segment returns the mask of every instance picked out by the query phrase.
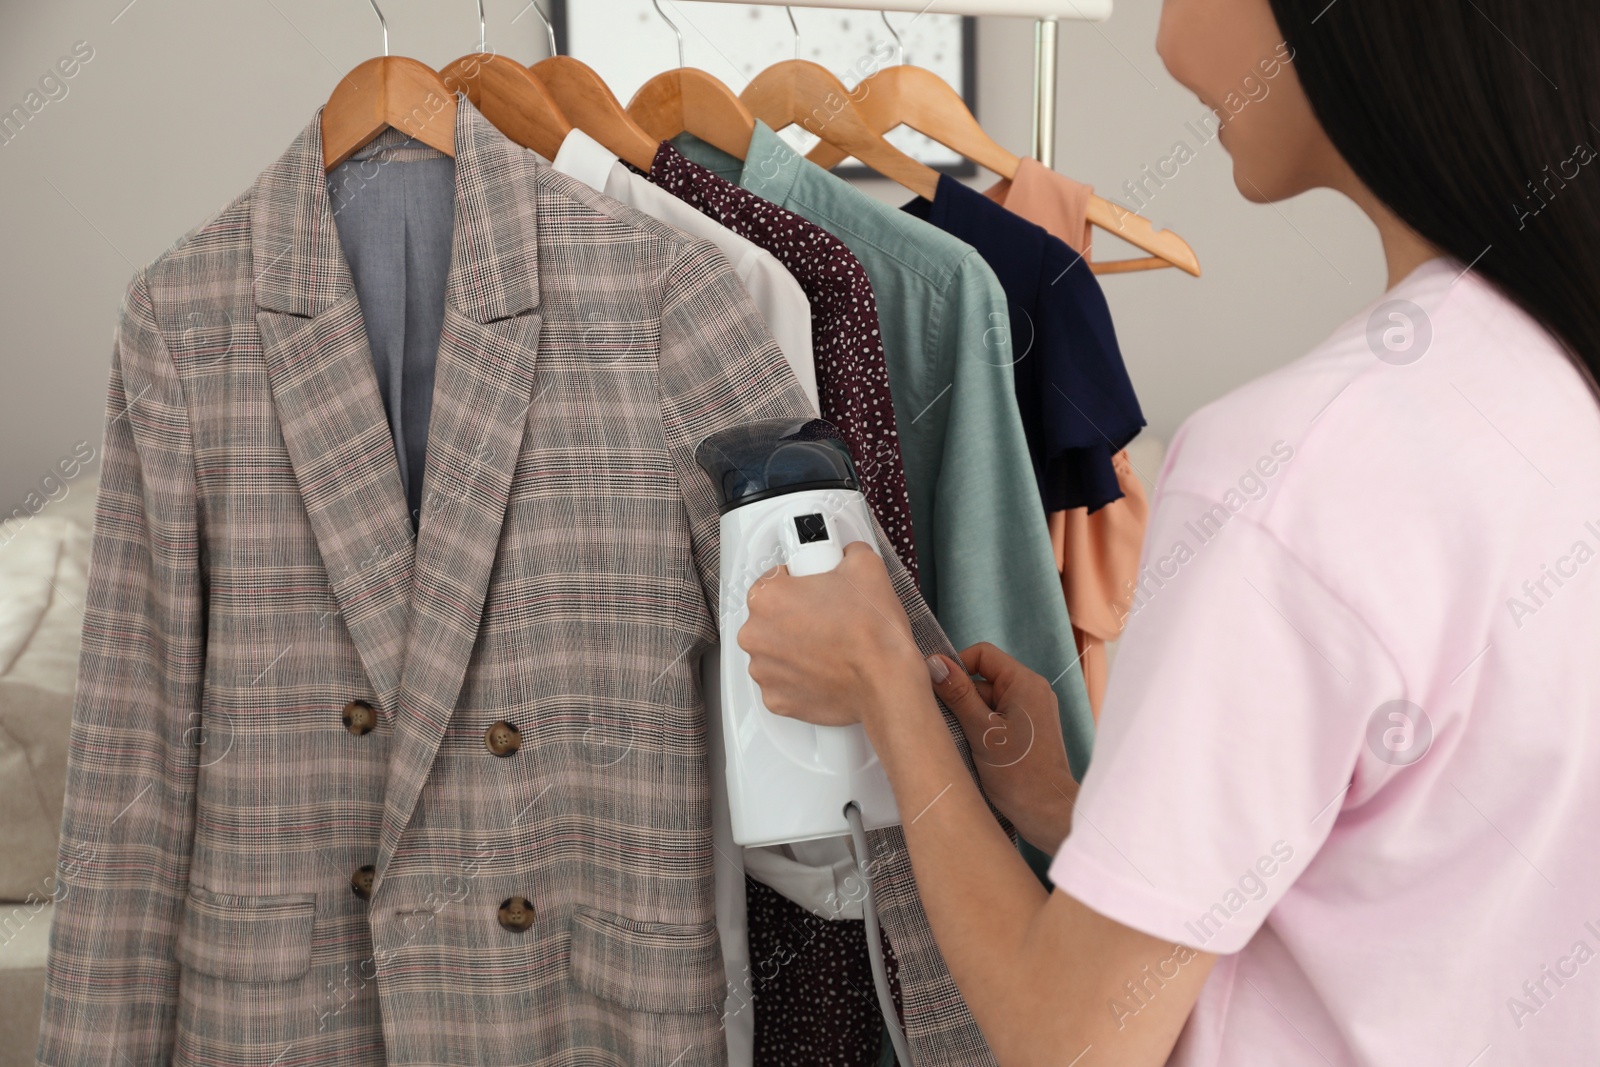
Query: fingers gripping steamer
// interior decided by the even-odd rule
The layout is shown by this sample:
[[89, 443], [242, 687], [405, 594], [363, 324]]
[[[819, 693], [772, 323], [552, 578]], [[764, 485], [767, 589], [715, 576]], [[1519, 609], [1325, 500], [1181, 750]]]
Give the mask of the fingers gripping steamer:
[[[823, 420], [775, 419], [749, 423], [713, 434], [699, 445], [695, 457], [716, 490], [721, 513], [720, 628], [721, 717], [707, 728], [721, 731], [733, 840], [743, 846], [765, 846], [852, 835], [858, 862], [867, 860], [865, 830], [901, 824], [889, 781], [861, 726], [818, 726], [772, 714], [749, 673], [750, 659], [736, 639], [749, 614], [747, 599], [751, 587], [770, 569], [785, 563], [791, 575], [806, 576], [833, 570], [842, 560], [844, 546], [859, 539], [881, 555], [871, 516], [859, 486], [848, 447], [834, 427]], [[880, 1004], [902, 1065], [912, 1064], [889, 994], [870, 879], [864, 868], [866, 932]]]
[[844, 808], [852, 800], [859, 805], [865, 826], [873, 829], [901, 822], [889, 784], [861, 726], [818, 726], [770, 713], [749, 673], [749, 656], [737, 643], [738, 632], [748, 617], [747, 594], [763, 574], [782, 563], [797, 577], [828, 571], [839, 565], [845, 544], [861, 539], [877, 550], [872, 522], [854, 472], [848, 448], [831, 425], [820, 420], [779, 419], [741, 425], [706, 438], [695, 457], [716, 488], [721, 512], [721, 683], [726, 769], [734, 842], [748, 846], [781, 844], [849, 834]]

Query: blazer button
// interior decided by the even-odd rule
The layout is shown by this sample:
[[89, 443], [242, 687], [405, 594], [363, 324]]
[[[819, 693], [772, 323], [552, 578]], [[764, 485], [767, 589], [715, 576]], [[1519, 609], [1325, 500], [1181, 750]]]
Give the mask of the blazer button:
[[363, 900], [370, 900], [375, 873], [375, 867], [371, 865], [366, 865], [356, 869], [351, 878], [351, 886], [353, 894]]
[[498, 921], [504, 929], [514, 932], [524, 932], [532, 926], [535, 913], [533, 905], [525, 897], [515, 896], [504, 900], [498, 909]]
[[344, 706], [342, 714], [343, 723], [348, 732], [357, 737], [370, 732], [375, 727], [377, 720], [376, 710], [367, 702], [360, 700], [352, 700]]
[[520, 731], [516, 726], [502, 720], [494, 723], [486, 730], [485, 743], [489, 751], [498, 757], [505, 757], [516, 753], [520, 747]]

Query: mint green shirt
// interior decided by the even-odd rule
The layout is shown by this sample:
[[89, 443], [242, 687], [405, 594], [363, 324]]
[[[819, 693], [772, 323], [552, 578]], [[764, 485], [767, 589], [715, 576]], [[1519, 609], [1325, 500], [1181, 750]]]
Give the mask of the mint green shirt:
[[[875, 291], [908, 490], [922, 594], [957, 648], [988, 640], [1053, 682], [1073, 773], [1080, 779], [1089, 761], [1094, 727], [1041, 501], [1015, 398], [1007, 303], [994, 273], [971, 246], [921, 220], [880, 202], [797, 154], [770, 128], [759, 121], [745, 162], [685, 134], [673, 142], [692, 161], [826, 229], [844, 242], [861, 262]], [[1018, 758], [1029, 740], [1017, 736]]]

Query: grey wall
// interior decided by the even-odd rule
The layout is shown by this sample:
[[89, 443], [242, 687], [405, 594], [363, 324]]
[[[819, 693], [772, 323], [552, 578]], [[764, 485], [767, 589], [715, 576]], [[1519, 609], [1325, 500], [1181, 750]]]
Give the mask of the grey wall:
[[[71, 78], [48, 84], [53, 96], [0, 153], [0, 515], [19, 505], [85, 440], [98, 452], [112, 331], [121, 294], [134, 271], [240, 193], [291, 141], [344, 72], [382, 49], [374, 18], [360, 0], [132, 0], [54, 0], [49, 5], [0, 0], [0, 113], [24, 104], [41, 79], [82, 40], [94, 54]], [[1204, 146], [1150, 201], [1146, 214], [1181, 233], [1196, 249], [1206, 274], [1198, 280], [1171, 270], [1104, 279], [1125, 353], [1154, 434], [1165, 437], [1198, 405], [1301, 353], [1382, 288], [1382, 258], [1373, 230], [1347, 202], [1320, 191], [1279, 206], [1249, 206], [1234, 192], [1224, 151]], [[1205, 111], [1162, 70], [1153, 46], [1158, 5], [1152, 0], [1121, 0], [1116, 16], [1104, 25], [1065, 23], [1062, 32], [1058, 168], [1118, 199], [1122, 184], [1196, 136], [1184, 125]], [[1029, 150], [1032, 24], [1023, 21], [985, 19], [979, 29], [979, 115], [996, 139], [1016, 152]], [[392, 51], [439, 66], [477, 46], [471, 4], [435, 0], [386, 0]], [[529, 61], [543, 54], [543, 38], [531, 15], [512, 23], [522, 0], [489, 0], [489, 42], [495, 49]], [[903, 201], [905, 192], [874, 181], [875, 195]], [[1100, 258], [1115, 254], [1112, 239], [1096, 239]]]

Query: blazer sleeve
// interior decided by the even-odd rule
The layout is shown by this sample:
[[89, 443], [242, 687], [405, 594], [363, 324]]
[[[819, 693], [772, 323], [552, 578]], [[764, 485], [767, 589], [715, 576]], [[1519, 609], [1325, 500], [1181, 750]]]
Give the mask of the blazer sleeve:
[[736, 267], [746, 289], [788, 362], [813, 409], [820, 408], [812, 331], [811, 304], [802, 287], [779, 261], [764, 249], [752, 248], [744, 263]]
[[38, 1058], [39, 1064], [143, 1067], [171, 1062], [178, 987], [175, 942], [188, 882], [198, 753], [204, 737], [201, 713], [205, 623], [194, 450], [182, 383], [156, 324], [143, 274], [129, 288], [115, 340], [106, 406], [102, 473], [97, 500], [72, 722]]
[[682, 498], [688, 511], [696, 567], [715, 619], [719, 581], [719, 514], [712, 486], [693, 458], [698, 444], [711, 433], [755, 420], [784, 417], [812, 419], [816, 415], [763, 318], [726, 257], [710, 243], [696, 241], [663, 276], [659, 370], [663, 427]]

